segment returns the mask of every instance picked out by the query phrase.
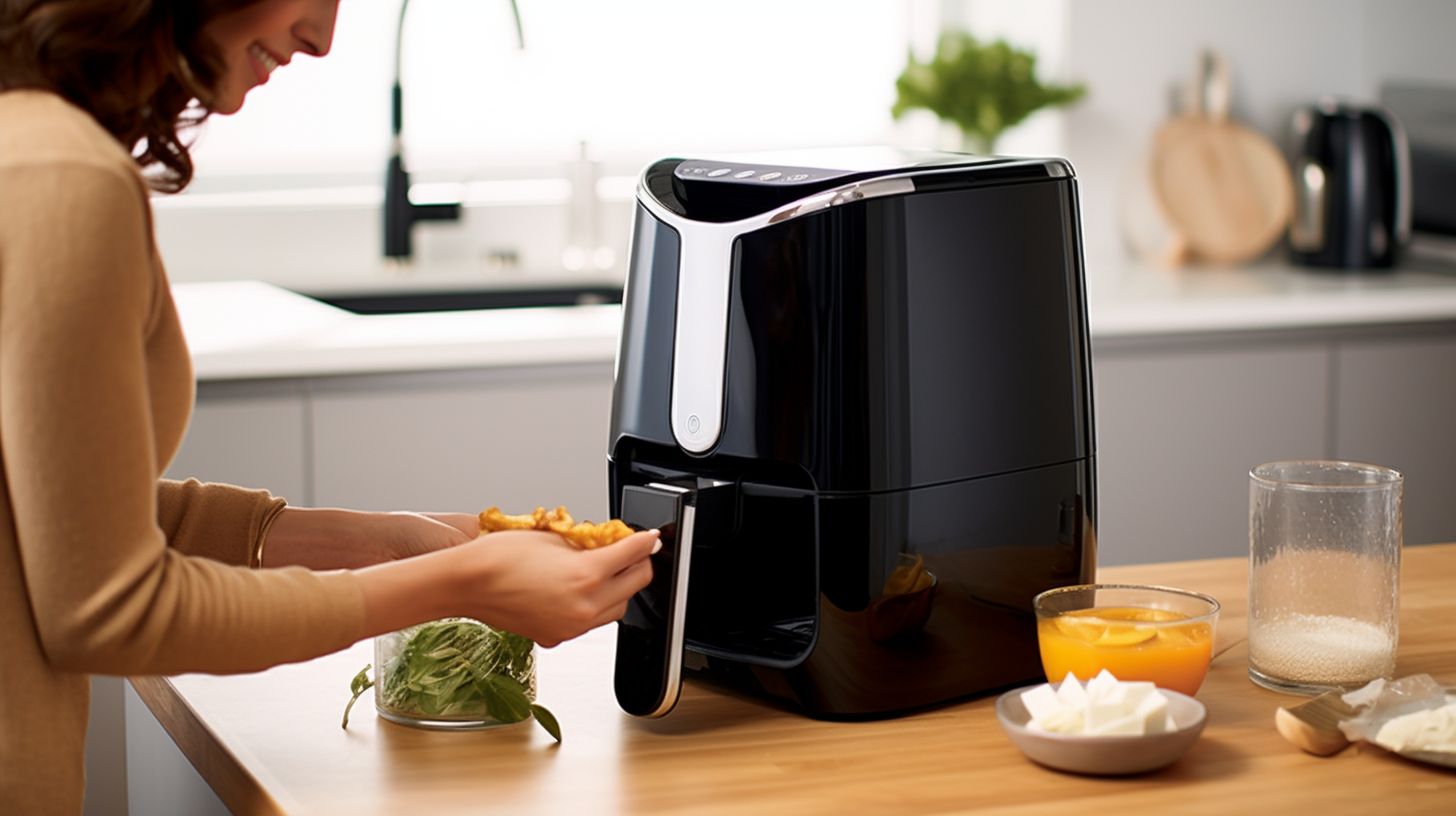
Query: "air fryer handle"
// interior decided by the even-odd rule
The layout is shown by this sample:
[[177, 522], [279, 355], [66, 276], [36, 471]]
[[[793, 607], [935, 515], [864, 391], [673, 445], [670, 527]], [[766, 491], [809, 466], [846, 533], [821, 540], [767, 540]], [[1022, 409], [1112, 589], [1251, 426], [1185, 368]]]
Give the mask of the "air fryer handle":
[[687, 488], [662, 484], [628, 486], [623, 489], [621, 519], [635, 529], [659, 529], [662, 548], [651, 556], [653, 576], [649, 585], [629, 600], [628, 609], [618, 625], [613, 688], [621, 708], [631, 715], [656, 718], [666, 715], [676, 704], [680, 692], [687, 589], [696, 514]]
[[620, 707], [630, 715], [659, 718], [672, 711], [680, 694], [690, 568], [695, 545], [709, 544], [731, 526], [731, 484], [700, 480], [693, 487], [662, 483], [623, 487], [620, 518], [635, 529], [659, 529], [663, 547], [651, 557], [653, 570], [652, 583], [629, 601], [627, 613], [619, 624], [613, 685]]

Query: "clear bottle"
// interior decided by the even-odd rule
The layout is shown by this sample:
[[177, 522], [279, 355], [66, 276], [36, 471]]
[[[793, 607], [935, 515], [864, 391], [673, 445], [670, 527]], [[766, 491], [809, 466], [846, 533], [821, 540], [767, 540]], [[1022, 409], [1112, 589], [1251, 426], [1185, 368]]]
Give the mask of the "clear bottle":
[[535, 644], [527, 639], [467, 618], [446, 618], [382, 635], [375, 639], [375, 705], [380, 716], [397, 723], [421, 727], [447, 729], [479, 729], [529, 720], [536, 695]]

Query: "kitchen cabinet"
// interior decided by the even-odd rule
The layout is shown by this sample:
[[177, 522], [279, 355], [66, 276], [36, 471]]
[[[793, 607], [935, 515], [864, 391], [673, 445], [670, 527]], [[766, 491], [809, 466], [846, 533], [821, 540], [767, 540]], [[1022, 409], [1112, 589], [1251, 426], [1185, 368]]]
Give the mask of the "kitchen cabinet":
[[612, 379], [611, 365], [592, 364], [358, 377], [314, 381], [309, 387], [313, 498], [317, 505], [377, 510], [428, 510], [477, 511], [494, 504], [512, 513], [527, 512], [538, 505], [566, 504], [578, 518], [602, 519], [607, 512], [606, 453]]
[[312, 487], [309, 480], [308, 419], [304, 383], [293, 381], [252, 383], [204, 383], [199, 386], [196, 405], [185, 440], [165, 475], [177, 479], [194, 477], [204, 481], [217, 481], [267, 489], [299, 505], [312, 504]]
[[1396, 337], [1356, 338], [1333, 343], [1335, 409], [1332, 453], [1339, 458], [1373, 462], [1396, 468], [1404, 474], [1404, 533], [1407, 544], [1456, 539], [1456, 412], [1456, 333]]
[[1226, 556], [1247, 553], [1247, 471], [1256, 464], [1283, 458], [1335, 458], [1369, 462], [1397, 468], [1405, 475], [1405, 543], [1420, 544], [1456, 539], [1456, 467], [1456, 440], [1449, 406], [1456, 404], [1456, 324], [1438, 323], [1395, 326], [1128, 338], [1093, 344], [1099, 463], [1099, 563], [1107, 565]]
[[167, 475], [265, 488], [299, 506], [337, 506], [369, 510], [476, 511], [495, 503], [510, 512], [525, 512], [539, 504], [565, 504], [580, 518], [603, 518], [606, 512], [606, 451], [612, 378], [610, 363], [249, 382], [201, 383], [191, 428]]
[[1325, 454], [1330, 413], [1328, 349], [1322, 344], [1305, 342], [1276, 345], [1235, 341], [1183, 344], [1167, 341], [1124, 350], [1094, 351], [1094, 381], [1098, 433], [1099, 509], [1099, 563], [1111, 565], [1247, 554], [1248, 470], [1260, 462], [1283, 458], [1321, 458]]

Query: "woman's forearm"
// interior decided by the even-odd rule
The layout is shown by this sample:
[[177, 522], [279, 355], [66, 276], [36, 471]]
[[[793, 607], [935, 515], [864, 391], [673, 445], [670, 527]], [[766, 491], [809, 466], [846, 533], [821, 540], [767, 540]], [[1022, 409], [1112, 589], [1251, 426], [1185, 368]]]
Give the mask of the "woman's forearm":
[[434, 552], [464, 543], [479, 534], [475, 518], [462, 514], [425, 514], [402, 512], [366, 512], [327, 508], [288, 508], [274, 521], [262, 548], [261, 567], [298, 565], [317, 570], [353, 569]]
[[261, 563], [263, 567], [301, 566], [318, 570], [361, 568], [394, 558], [386, 548], [386, 541], [370, 531], [374, 514], [333, 508], [304, 508], [286, 507], [274, 522], [263, 545]]
[[439, 618], [464, 614], [466, 604], [457, 588], [459, 581], [458, 566], [453, 565], [449, 553], [441, 552], [375, 566], [357, 571], [357, 576], [364, 595], [364, 633], [366, 638]]

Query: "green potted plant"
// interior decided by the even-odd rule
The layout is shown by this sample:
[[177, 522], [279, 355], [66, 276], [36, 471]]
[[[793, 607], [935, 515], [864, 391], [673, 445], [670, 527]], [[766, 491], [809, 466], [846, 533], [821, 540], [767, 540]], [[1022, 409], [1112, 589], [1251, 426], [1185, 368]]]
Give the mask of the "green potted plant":
[[1081, 98], [1087, 90], [1082, 84], [1065, 85], [1043, 84], [1036, 77], [1036, 55], [1014, 47], [1001, 39], [984, 44], [962, 30], [942, 33], [934, 58], [923, 64], [910, 55], [906, 67], [896, 81], [897, 98], [891, 113], [898, 121], [909, 109], [924, 108], [960, 128], [963, 150], [979, 153], [992, 153], [998, 136], [1040, 108], [1070, 104]]

